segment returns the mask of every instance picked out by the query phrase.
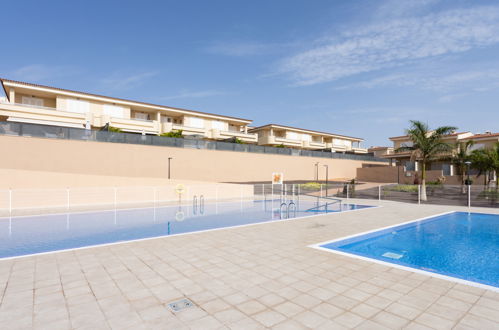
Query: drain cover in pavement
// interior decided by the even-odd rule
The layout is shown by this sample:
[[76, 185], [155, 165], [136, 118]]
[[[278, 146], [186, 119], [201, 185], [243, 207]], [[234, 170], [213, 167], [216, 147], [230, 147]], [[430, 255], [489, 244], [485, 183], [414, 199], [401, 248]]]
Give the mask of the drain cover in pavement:
[[181, 311], [187, 308], [194, 306], [194, 304], [188, 299], [181, 299], [183, 300], [176, 301], [168, 304], [168, 305], [172, 311], [177, 312]]

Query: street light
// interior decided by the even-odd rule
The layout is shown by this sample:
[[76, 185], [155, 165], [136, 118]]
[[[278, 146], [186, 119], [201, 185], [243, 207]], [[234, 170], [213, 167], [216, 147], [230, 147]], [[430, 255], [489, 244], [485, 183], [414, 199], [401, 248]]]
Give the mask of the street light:
[[469, 186], [471, 184], [470, 179], [470, 169], [471, 161], [466, 161], [465, 163], [467, 166], [467, 177], [466, 184]]
[[168, 179], [172, 178], [171, 177], [170, 172], [171, 165], [170, 167], [171, 163], [172, 158], [173, 159], [172, 157], [168, 157]]
[[325, 181], [326, 189], [325, 193], [326, 195], [326, 199], [328, 196], [328, 165], [323, 165], [326, 169], [326, 183]]

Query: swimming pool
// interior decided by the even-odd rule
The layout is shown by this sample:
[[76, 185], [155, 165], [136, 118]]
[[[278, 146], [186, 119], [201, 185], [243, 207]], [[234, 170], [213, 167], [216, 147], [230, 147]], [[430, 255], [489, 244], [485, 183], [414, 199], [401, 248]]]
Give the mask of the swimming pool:
[[459, 212], [449, 213], [409, 223], [333, 241], [318, 244], [314, 247], [362, 257], [428, 272], [499, 288], [499, 215], [490, 214]]
[[269, 200], [265, 201], [245, 201], [228, 203], [202, 204], [194, 206], [174, 206], [121, 210], [32, 216], [5, 218], [0, 218], [0, 258], [4, 258], [105, 244], [179, 234], [259, 223], [284, 219], [295, 218], [333, 212], [363, 209], [371, 206], [344, 203], [340, 204], [334, 201], [319, 200], [315, 201], [287, 201], [284, 206], [280, 200]]

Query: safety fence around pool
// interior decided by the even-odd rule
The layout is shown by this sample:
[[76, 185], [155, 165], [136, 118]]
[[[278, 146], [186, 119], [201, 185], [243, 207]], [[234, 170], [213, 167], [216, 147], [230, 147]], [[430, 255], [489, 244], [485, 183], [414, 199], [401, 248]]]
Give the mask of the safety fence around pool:
[[378, 185], [348, 184], [331, 184], [308, 183], [304, 184], [201, 184], [153, 186], [113, 187], [88, 187], [45, 189], [10, 189], [0, 190], [0, 217], [24, 215], [82, 211], [103, 209], [145, 207], [151, 207], [175, 204], [190, 205], [198, 205], [202, 203], [215, 201], [260, 199], [271, 200], [294, 200], [299, 198], [342, 199], [357, 199], [386, 200], [424, 204], [456, 205], [474, 207], [499, 207], [499, 190], [495, 187], [476, 186], [430, 185], [426, 186], [426, 199], [421, 186], [416, 185], [382, 184]]
[[431, 184], [427, 185], [425, 194], [421, 185], [383, 184], [350, 184], [352, 183], [334, 184], [307, 183], [296, 185], [255, 185], [255, 194], [267, 195], [270, 194], [281, 194], [285, 196], [293, 193], [293, 188], [299, 196], [305, 195], [323, 198], [331, 198], [385, 200], [423, 204], [453, 205], [473, 207], [499, 207], [499, 189], [493, 185], [471, 185], [471, 186]]

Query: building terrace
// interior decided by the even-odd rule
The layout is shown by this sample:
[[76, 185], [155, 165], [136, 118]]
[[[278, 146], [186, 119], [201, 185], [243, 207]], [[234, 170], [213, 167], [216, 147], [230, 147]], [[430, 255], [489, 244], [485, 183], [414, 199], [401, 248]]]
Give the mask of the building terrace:
[[260, 127], [251, 128], [249, 132], [258, 134], [258, 144], [266, 146], [280, 146], [295, 148], [300, 148], [312, 150], [319, 150], [335, 152], [364, 154], [367, 153], [367, 149], [361, 147], [362, 138], [353, 137], [336, 134], [286, 126], [274, 124], [268, 124]]
[[247, 132], [247, 127], [251, 120], [153, 104], [99, 95], [5, 79], [0, 79], [7, 98], [4, 102], [0, 103], [0, 120], [5, 121], [19, 122], [70, 127], [99, 129], [107, 125], [120, 129], [121, 131], [156, 135], [182, 129], [184, 135], [196, 136], [204, 139], [225, 140], [237, 138], [247, 143], [256, 143], [258, 135]]

